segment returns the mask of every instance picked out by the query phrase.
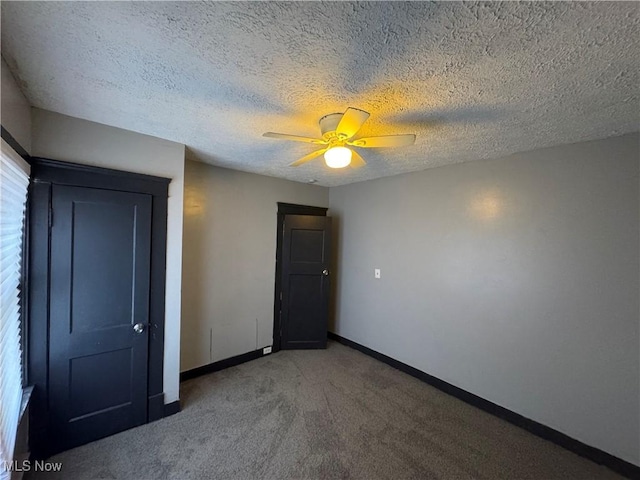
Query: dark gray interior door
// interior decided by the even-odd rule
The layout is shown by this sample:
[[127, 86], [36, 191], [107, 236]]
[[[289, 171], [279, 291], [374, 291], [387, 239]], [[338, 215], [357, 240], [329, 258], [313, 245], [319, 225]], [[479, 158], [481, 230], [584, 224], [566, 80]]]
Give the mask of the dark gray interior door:
[[331, 218], [323, 216], [299, 215], [285, 215], [282, 260], [281, 349], [297, 349], [326, 348], [327, 338], [330, 274], [329, 270], [331, 237]]
[[52, 191], [49, 382], [49, 406], [51, 418], [51, 439], [57, 450], [67, 449], [145, 423], [147, 418], [148, 339], [152, 195], [97, 189], [54, 185]]

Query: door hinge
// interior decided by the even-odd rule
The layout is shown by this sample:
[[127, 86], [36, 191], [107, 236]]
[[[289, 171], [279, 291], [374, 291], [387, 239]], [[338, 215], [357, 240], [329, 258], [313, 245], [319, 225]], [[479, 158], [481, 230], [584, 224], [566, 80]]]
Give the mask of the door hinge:
[[49, 205], [48, 218], [48, 226], [50, 229], [53, 225], [53, 209], [51, 205]]

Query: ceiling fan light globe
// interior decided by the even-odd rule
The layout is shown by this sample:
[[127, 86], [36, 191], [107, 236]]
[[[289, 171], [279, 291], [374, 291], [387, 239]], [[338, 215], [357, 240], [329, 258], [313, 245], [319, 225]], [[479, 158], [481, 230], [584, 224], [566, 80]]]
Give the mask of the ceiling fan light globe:
[[331, 148], [324, 153], [325, 163], [331, 168], [339, 169], [348, 166], [351, 162], [351, 158], [352, 154], [351, 149], [341, 146]]

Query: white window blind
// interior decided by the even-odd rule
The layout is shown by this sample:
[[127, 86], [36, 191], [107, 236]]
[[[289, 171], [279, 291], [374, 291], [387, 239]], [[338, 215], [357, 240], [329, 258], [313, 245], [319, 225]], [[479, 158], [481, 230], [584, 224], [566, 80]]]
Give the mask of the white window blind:
[[22, 398], [22, 360], [20, 334], [20, 304], [19, 300], [21, 271], [22, 239], [26, 197], [29, 180], [29, 165], [2, 139], [0, 170], [0, 479], [9, 478], [10, 474], [5, 467], [13, 460], [14, 448]]

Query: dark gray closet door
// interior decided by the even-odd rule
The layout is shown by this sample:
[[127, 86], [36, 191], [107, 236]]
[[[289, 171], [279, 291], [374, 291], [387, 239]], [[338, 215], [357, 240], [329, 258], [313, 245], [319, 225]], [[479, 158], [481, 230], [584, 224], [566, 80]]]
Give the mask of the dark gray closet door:
[[283, 264], [281, 318], [282, 324], [281, 349], [326, 348], [327, 339], [330, 274], [329, 270], [331, 238], [331, 218], [322, 216], [300, 215], [286, 215], [284, 222], [283, 250], [282, 254]]
[[89, 188], [53, 185], [52, 193], [49, 382], [49, 405], [51, 417], [51, 441], [56, 444], [56, 450], [67, 449], [145, 423], [147, 419], [147, 399], [150, 263], [152, 199], [150, 195]]

